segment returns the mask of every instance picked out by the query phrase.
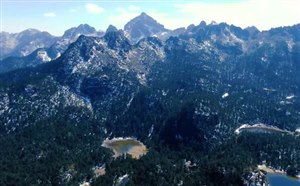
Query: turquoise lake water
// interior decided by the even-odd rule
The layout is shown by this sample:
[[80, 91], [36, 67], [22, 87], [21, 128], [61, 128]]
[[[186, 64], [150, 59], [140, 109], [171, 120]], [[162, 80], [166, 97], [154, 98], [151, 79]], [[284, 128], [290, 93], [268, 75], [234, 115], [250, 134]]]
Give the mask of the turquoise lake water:
[[268, 173], [267, 176], [268, 184], [269, 182], [270, 186], [300, 186], [300, 180], [295, 180], [286, 176], [287, 175], [272, 173]]

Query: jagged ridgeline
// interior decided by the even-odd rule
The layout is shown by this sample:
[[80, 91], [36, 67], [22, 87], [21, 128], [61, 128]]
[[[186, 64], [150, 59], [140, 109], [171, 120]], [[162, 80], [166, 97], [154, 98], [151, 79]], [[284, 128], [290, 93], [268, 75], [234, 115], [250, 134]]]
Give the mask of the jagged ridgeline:
[[[252, 173], [256, 171], [257, 165], [264, 163], [272, 167], [297, 174], [300, 170], [300, 140], [298, 135], [300, 126], [300, 25], [277, 28], [261, 32], [253, 27], [244, 29], [224, 23], [218, 24], [207, 24], [203, 22], [196, 26], [192, 25], [185, 29], [169, 30], [146, 14], [142, 14], [127, 23], [123, 31], [111, 26], [104, 33], [99, 33], [87, 25], [81, 25], [68, 31], [47, 48], [39, 49], [24, 57], [12, 57], [4, 59], [0, 64], [0, 79], [0, 185], [78, 185], [82, 183], [96, 185], [239, 185], [260, 184], [258, 180], [250, 179]], [[112, 150], [101, 146], [104, 140], [121, 137], [132, 137], [147, 147], [147, 152], [137, 160], [128, 154], [114, 158]], [[256, 130], [234, 133], [237, 127], [263, 123], [274, 127], [278, 131], [290, 132], [274, 132], [270, 126], [265, 130]]]

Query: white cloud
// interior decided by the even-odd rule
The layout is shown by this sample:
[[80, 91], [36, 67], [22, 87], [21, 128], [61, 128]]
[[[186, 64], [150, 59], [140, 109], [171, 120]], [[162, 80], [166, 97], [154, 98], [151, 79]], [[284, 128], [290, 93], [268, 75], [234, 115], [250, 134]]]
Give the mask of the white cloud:
[[113, 25], [117, 27], [118, 28], [123, 28], [124, 25], [129, 21], [140, 14], [138, 7], [134, 6], [130, 6], [126, 8], [121, 8], [119, 7], [115, 9], [115, 13], [109, 16], [108, 18], [108, 22]]
[[[292, 0], [249, 0], [245, 1], [228, 3], [208, 3], [194, 2], [188, 3], [176, 4], [175, 7], [180, 15], [190, 22], [185, 24], [187, 25], [190, 23], [199, 24], [200, 21], [203, 20], [209, 23], [213, 20], [217, 22], [225, 22], [239, 26], [244, 27], [250, 26], [254, 25], [261, 30], [266, 30], [275, 27], [291, 25], [298, 23], [300, 23], [300, 12], [299, 14], [300, 1]], [[178, 24], [185, 22], [186, 21], [178, 21]]]
[[186, 25], [190, 24], [190, 20], [183, 16], [173, 17], [170, 15], [164, 12], [161, 12], [155, 9], [149, 9], [147, 12], [147, 14], [153, 18], [159, 23], [165, 26], [165, 28], [170, 29], [175, 29], [181, 27], [188, 26]]
[[91, 14], [99, 14], [103, 12], [104, 10], [104, 9], [96, 4], [93, 4], [89, 3], [85, 5], [87, 12]]
[[56, 14], [52, 12], [46, 12], [48, 13], [44, 13], [43, 16], [46, 17], [56, 17]]
[[69, 12], [73, 13], [77, 12], [77, 9], [73, 8], [71, 8], [70, 7]]
[[139, 7], [135, 5], [129, 5], [128, 9], [131, 11], [140, 11], [140, 7]]

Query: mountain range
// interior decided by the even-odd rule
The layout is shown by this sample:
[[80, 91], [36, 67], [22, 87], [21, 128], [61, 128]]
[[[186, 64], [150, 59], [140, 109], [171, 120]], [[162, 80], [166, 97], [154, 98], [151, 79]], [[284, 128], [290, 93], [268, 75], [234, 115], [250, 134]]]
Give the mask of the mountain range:
[[12, 56], [26, 56], [38, 48], [48, 47], [55, 42], [58, 38], [54, 36], [53, 36], [47, 32], [42, 32], [38, 30], [34, 29], [28, 29], [18, 33], [11, 34], [6, 32], [1, 32], [0, 35], [1, 48], [0, 48], [2, 52], [1, 57], [0, 59], [4, 59], [5, 57]]
[[[300, 78], [300, 23], [293, 26], [275, 28], [262, 32], [254, 27], [242, 28], [232, 25], [200, 22], [200, 24], [170, 31], [143, 12], [125, 25], [124, 30], [120, 30], [110, 25], [104, 34], [87, 25], [83, 25], [67, 30], [61, 38], [53, 38], [52, 44], [46, 44], [24, 57], [8, 57], [0, 62], [0, 147], [0, 185], [76, 185], [85, 180], [94, 185], [116, 185], [117, 178], [126, 174], [130, 175], [128, 185], [257, 185], [263, 182], [256, 167], [264, 163], [277, 169], [300, 171], [300, 141], [298, 131], [300, 127]], [[149, 148], [148, 154], [139, 160], [123, 157], [112, 159], [110, 151], [101, 147], [101, 142], [107, 138], [132, 136], [144, 142]], [[280, 134], [269, 132], [253, 132], [237, 135], [233, 132], [242, 125], [262, 123], [292, 132], [288, 134]], [[106, 175], [98, 177], [93, 174], [93, 167], [106, 165]]]

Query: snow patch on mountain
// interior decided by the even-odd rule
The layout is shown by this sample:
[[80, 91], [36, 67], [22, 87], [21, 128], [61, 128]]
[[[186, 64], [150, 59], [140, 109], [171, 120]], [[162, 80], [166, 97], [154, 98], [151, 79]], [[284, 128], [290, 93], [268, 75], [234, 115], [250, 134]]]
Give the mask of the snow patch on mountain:
[[7, 93], [0, 93], [0, 115], [1, 115], [7, 111], [8, 111], [9, 107], [9, 103], [10, 103], [9, 97]]
[[229, 96], [229, 92], [228, 94], [227, 92], [223, 94], [222, 97], [223, 99]]
[[141, 84], [145, 86], [146, 84], [147, 78], [146, 80], [146, 75], [144, 73], [140, 73], [136, 75], [138, 76], [137, 77], [140, 83]]
[[290, 100], [294, 98], [296, 96], [292, 94], [292, 95], [286, 97], [287, 100]]
[[90, 99], [82, 96], [80, 96], [71, 91], [69, 87], [65, 86], [60, 86], [57, 92], [53, 95], [52, 95], [50, 99], [53, 104], [59, 104], [58, 98], [62, 96], [63, 98], [64, 107], [74, 106], [75, 107], [82, 107], [86, 108], [92, 112], [93, 112], [93, 108], [91, 104]]
[[43, 62], [47, 62], [51, 61], [51, 59], [48, 55], [46, 51], [38, 51], [37, 56], [38, 54], [38, 57], [42, 59]]

